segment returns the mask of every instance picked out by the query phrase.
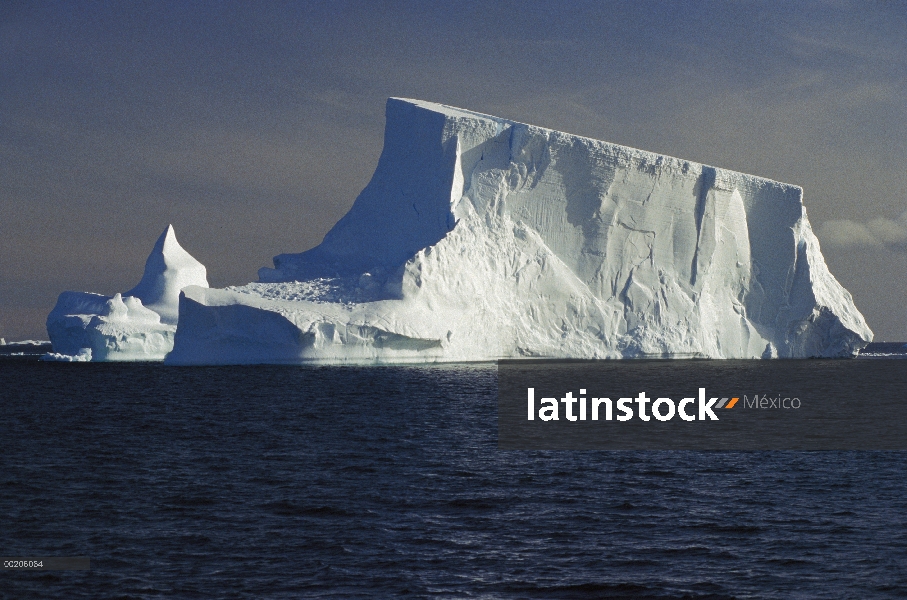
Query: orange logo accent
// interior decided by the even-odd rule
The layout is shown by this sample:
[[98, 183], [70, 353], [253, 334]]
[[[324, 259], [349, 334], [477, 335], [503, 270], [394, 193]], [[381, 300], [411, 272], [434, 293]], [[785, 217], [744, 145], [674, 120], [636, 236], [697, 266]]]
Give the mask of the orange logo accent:
[[733, 407], [737, 402], [740, 399], [735, 397], [736, 398], [732, 398], [725, 408], [728, 409], [733, 408]]

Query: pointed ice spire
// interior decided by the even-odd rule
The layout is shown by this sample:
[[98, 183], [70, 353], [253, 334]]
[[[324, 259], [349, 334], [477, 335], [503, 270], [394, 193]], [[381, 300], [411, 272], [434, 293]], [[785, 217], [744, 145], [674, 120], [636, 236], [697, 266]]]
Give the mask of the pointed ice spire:
[[208, 287], [205, 267], [181, 247], [177, 241], [172, 224], [168, 226], [157, 241], [146, 262], [144, 273], [139, 284], [122, 295], [138, 297], [144, 306], [153, 310], [159, 314], [163, 323], [175, 324], [178, 319], [178, 301], [180, 292], [185, 286], [193, 285]]

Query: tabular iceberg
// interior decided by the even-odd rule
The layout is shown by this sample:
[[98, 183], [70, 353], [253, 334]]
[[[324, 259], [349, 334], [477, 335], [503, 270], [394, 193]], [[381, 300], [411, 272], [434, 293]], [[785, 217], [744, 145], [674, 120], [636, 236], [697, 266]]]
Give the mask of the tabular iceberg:
[[437, 104], [394, 98], [388, 100], [384, 149], [372, 179], [349, 211], [315, 248], [302, 253], [276, 256], [273, 269], [261, 269], [258, 283], [223, 289], [184, 288], [180, 303], [180, 325], [168, 364], [238, 363], [459, 361], [519, 357], [621, 358], [652, 356], [729, 358], [854, 356], [873, 336], [848, 293], [828, 271], [804, 209], [800, 187]]
[[56, 306], [47, 318], [47, 329], [55, 352], [47, 356], [47, 360], [94, 361], [116, 361], [161, 360], [172, 350], [178, 315], [180, 289], [188, 285], [207, 287], [206, 268], [180, 246], [171, 224], [160, 236], [146, 262], [143, 277], [137, 286], [124, 294], [117, 294], [112, 297], [92, 293], [67, 291], [60, 294]]

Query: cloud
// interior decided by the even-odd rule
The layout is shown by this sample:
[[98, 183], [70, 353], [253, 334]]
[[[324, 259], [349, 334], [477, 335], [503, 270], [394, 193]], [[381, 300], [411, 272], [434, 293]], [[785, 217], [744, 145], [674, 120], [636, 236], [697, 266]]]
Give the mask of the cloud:
[[851, 220], [832, 220], [824, 222], [817, 233], [822, 243], [828, 246], [839, 247], [884, 247], [898, 251], [907, 252], [907, 210], [896, 219], [878, 218], [870, 219], [864, 223]]

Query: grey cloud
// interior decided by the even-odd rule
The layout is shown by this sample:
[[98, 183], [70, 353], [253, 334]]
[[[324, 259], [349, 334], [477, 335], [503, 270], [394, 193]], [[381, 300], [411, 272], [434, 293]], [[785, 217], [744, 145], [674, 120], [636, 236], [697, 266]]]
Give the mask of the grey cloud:
[[846, 248], [859, 247], [883, 247], [907, 253], [907, 210], [896, 219], [876, 218], [863, 222], [845, 219], [825, 221], [817, 232], [820, 241], [826, 246]]

